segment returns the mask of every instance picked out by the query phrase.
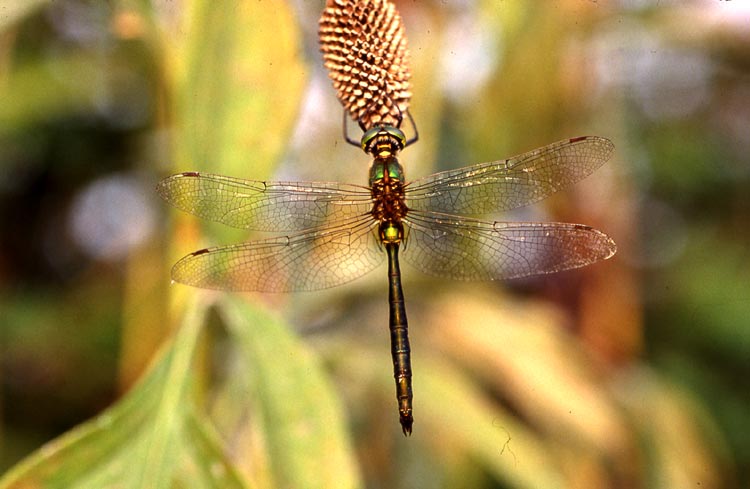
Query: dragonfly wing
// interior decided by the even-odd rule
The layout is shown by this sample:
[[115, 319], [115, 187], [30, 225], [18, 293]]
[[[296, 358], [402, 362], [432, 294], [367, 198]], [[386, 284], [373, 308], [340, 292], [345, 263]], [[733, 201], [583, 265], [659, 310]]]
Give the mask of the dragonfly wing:
[[407, 204], [410, 209], [455, 214], [477, 215], [505, 211], [534, 203], [559, 190], [575, 183], [589, 175], [609, 159], [615, 146], [605, 138], [590, 136], [560, 141], [506, 160], [484, 163], [464, 168], [437, 173], [407, 184]]
[[561, 223], [527, 223], [482, 221], [435, 213], [410, 212], [404, 221], [408, 223], [408, 234], [402, 255], [405, 261], [430, 275], [461, 280], [493, 280], [514, 278], [551, 273], [584, 266], [610, 257], [617, 251], [614, 242], [604, 233], [584, 225]]
[[322, 182], [269, 182], [238, 179], [219, 175], [190, 172], [170, 176], [157, 184], [157, 191], [166, 201], [178, 208], [202, 218], [239, 228], [261, 231], [296, 231], [320, 226], [368, 213], [372, 207], [370, 190], [356, 185]]
[[375, 221], [351, 220], [333, 228], [312, 230], [294, 235], [259, 240], [237, 245], [204, 249], [189, 254], [176, 263], [172, 270], [172, 277], [174, 281], [201, 288], [238, 291], [281, 292], [318, 290], [342, 284], [364, 275], [382, 262], [384, 257], [373, 229]]

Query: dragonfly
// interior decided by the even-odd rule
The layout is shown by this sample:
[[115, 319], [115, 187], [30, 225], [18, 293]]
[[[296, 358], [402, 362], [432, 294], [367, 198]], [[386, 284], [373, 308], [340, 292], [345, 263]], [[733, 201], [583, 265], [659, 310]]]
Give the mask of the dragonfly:
[[468, 281], [510, 279], [551, 273], [581, 267], [609, 258], [617, 251], [613, 239], [587, 225], [552, 222], [514, 222], [482, 220], [483, 215], [512, 210], [538, 201], [585, 178], [609, 159], [615, 146], [607, 139], [594, 136], [569, 138], [514, 157], [436, 173], [408, 182], [397, 155], [412, 142], [399, 127], [384, 125], [366, 130], [358, 145], [372, 158], [367, 185], [330, 182], [277, 182], [241, 179], [207, 173], [189, 172], [172, 175], [158, 183], [157, 192], [172, 206], [201, 218], [242, 229], [287, 234], [233, 245], [207, 248], [190, 253], [173, 265], [172, 280], [195, 287], [232, 291], [279, 292], [312, 291], [337, 286], [358, 278], [387, 261], [391, 350], [400, 423], [404, 434], [411, 435], [413, 423], [411, 354], [399, 258], [431, 276]]

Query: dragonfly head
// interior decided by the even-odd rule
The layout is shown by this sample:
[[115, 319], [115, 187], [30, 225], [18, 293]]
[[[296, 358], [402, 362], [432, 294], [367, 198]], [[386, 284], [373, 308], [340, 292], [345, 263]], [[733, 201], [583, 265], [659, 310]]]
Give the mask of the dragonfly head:
[[370, 129], [362, 136], [361, 142], [361, 146], [364, 151], [374, 157], [383, 157], [394, 156], [406, 146], [406, 138], [403, 132], [398, 128], [391, 126], [378, 126]]

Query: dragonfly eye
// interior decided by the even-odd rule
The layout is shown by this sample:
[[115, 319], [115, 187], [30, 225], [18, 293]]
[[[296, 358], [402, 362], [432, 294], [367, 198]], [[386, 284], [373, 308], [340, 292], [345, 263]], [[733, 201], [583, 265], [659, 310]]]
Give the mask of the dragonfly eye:
[[406, 139], [404, 133], [398, 128], [391, 126], [378, 126], [370, 129], [364, 134], [361, 140], [361, 147], [365, 152], [374, 156], [384, 151], [394, 154], [404, 148], [406, 143]]

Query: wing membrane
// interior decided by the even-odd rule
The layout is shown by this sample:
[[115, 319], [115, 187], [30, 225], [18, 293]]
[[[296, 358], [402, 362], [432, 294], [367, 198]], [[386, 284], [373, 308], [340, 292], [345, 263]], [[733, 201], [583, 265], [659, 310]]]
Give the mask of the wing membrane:
[[370, 191], [365, 187], [348, 184], [321, 182], [269, 182], [238, 179], [219, 175], [191, 172], [173, 175], [161, 181], [157, 186], [158, 193], [169, 203], [180, 209], [205, 219], [222, 223], [233, 227], [261, 231], [296, 231], [326, 225], [368, 213], [372, 207]]
[[454, 214], [477, 215], [510, 210], [539, 201], [549, 195], [586, 177], [608, 160], [614, 149], [613, 143], [604, 138], [589, 136], [560, 141], [509, 159], [479, 164], [464, 168], [437, 173], [407, 184], [407, 205], [410, 209]]
[[551, 273], [584, 266], [610, 257], [615, 253], [616, 247], [613, 241], [604, 233], [584, 225], [561, 223], [492, 222], [462, 218], [444, 214], [415, 212], [409, 214], [405, 220], [409, 226], [406, 244], [402, 253], [403, 259], [424, 272], [434, 276], [463, 280], [496, 280]]
[[333, 228], [312, 230], [294, 235], [271, 238], [236, 245], [203, 249], [186, 256], [176, 263], [172, 270], [172, 280], [192, 286], [211, 289], [240, 291], [281, 292], [318, 290], [342, 284], [357, 278], [372, 270], [383, 261], [384, 255], [372, 228], [378, 224], [374, 221], [364, 221], [351, 219]]

